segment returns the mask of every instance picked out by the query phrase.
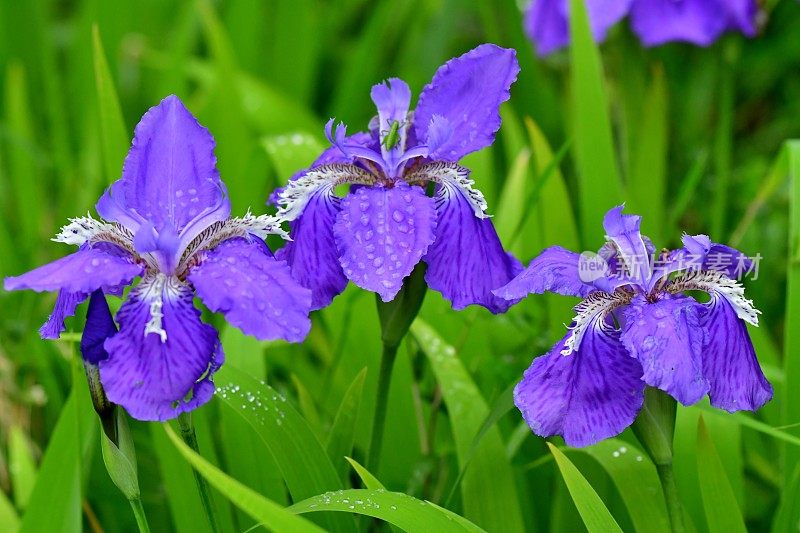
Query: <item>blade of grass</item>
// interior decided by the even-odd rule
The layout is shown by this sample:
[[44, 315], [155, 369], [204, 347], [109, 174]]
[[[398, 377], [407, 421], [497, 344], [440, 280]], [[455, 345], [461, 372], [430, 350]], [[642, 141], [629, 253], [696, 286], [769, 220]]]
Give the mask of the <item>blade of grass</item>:
[[479, 532], [483, 530], [462, 517], [427, 501], [419, 500], [403, 493], [387, 491], [383, 489], [349, 489], [318, 495], [297, 503], [289, 508], [292, 512], [303, 513], [325, 511], [335, 511], [353, 513], [378, 518], [412, 533], [435, 532], [449, 533], [462, 532]]
[[570, 0], [570, 17], [571, 45], [570, 50], [571, 72], [571, 92], [575, 149], [575, 158], [579, 185], [581, 238], [584, 247], [597, 247], [602, 240], [602, 228], [600, 224], [606, 211], [613, 206], [623, 202], [623, 187], [617, 163], [604, 79], [600, 56], [591, 30], [584, 0]]
[[[461, 490], [466, 517], [487, 530], [523, 530], [523, 520], [511, 467], [506, 457], [501, 435], [497, 427], [489, 430], [474, 454], [461, 484]], [[446, 405], [451, 416], [450, 421], [460, 468], [465, 468], [470, 454], [470, 448], [483, 423], [489, 414], [489, 410], [479, 390], [451, 347], [445, 344], [437, 332], [419, 318], [411, 326], [411, 332], [426, 355], [439, 385]], [[492, 479], [492, 491], [486, 491], [486, 479]]]
[[187, 446], [166, 423], [163, 427], [169, 439], [181, 455], [213, 486], [221, 493], [226, 495], [232, 503], [252, 516], [263, 526], [273, 531], [320, 532], [324, 531], [312, 523], [287, 511], [279, 505], [258, 494], [225, 474]]
[[734, 493], [703, 419], [701, 415], [698, 424], [697, 459], [697, 473], [701, 491], [708, 528], [711, 533], [734, 533], [747, 531]]
[[115, 87], [114, 81], [109, 68], [97, 24], [92, 29], [94, 68], [97, 97], [97, 105], [100, 127], [100, 134], [106, 181], [109, 184], [121, 175], [122, 164], [130, 144], [128, 135]]
[[623, 532], [593, 488], [571, 461], [557, 448], [548, 442], [548, 447], [554, 458], [568, 489], [574, 503], [588, 531], [594, 533]]
[[[790, 141], [784, 147], [788, 151], [789, 195], [790, 209], [785, 321], [789, 324], [800, 324], [800, 141]], [[786, 327], [784, 342], [784, 362], [785, 384], [782, 391], [796, 391], [800, 385], [800, 330], [795, 327]], [[800, 394], [783, 394], [783, 425], [794, 424], [800, 411]], [[800, 449], [793, 447], [784, 447], [784, 485], [788, 485], [790, 478], [800, 461]], [[787, 431], [792, 435], [800, 436], [800, 428], [796, 427]]]

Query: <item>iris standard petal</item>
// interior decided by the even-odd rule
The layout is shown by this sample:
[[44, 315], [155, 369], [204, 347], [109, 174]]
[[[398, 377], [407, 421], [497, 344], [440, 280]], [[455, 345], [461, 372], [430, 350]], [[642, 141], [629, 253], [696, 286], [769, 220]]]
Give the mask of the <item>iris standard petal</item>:
[[518, 300], [508, 300], [492, 293], [493, 289], [501, 287], [514, 278], [522, 269], [521, 263], [505, 251], [489, 218], [476, 216], [473, 204], [461, 188], [449, 182], [437, 185], [435, 200], [437, 221], [434, 241], [424, 258], [428, 266], [425, 277], [429, 287], [442, 293], [445, 298], [451, 302], [454, 309], [459, 310], [473, 304], [482, 306], [494, 313], [503, 313]]
[[117, 314], [120, 331], [103, 345], [110, 356], [99, 364], [101, 379], [109, 400], [123, 406], [135, 419], [166, 421], [194, 408], [208, 400], [212, 392], [210, 378], [219, 366], [222, 354], [217, 331], [212, 327], [200, 321], [200, 312], [193, 304], [193, 292], [189, 286], [175, 278], [159, 274], [147, 278], [133, 289]]
[[203, 215], [203, 227], [198, 232], [213, 223], [228, 218], [230, 210], [224, 187], [220, 180], [214, 153], [215, 141], [207, 129], [203, 127], [176, 96], [170, 95], [146, 112], [136, 127], [133, 143], [125, 161], [121, 180], [122, 188], [112, 188], [112, 195], [118, 192], [123, 193], [125, 197], [116, 199], [117, 204], [122, 204], [151, 222], [159, 230], [168, 225], [178, 234], [196, 218]]
[[288, 263], [294, 278], [302, 285], [312, 291], [311, 309], [315, 310], [328, 306], [333, 299], [345, 289], [348, 281], [340, 265], [333, 232], [333, 226], [340, 208], [340, 199], [328, 191], [317, 191], [308, 201], [301, 215], [290, 223], [290, 232], [292, 239], [276, 252], [275, 257]]
[[4, 285], [6, 290], [30, 289], [38, 292], [62, 290], [74, 293], [89, 293], [104, 286], [114, 286], [128, 283], [142, 272], [142, 266], [133, 262], [130, 254], [118, 247], [108, 243], [99, 243], [92, 246], [85, 246], [76, 252], [16, 277], [5, 278]]
[[720, 36], [728, 24], [726, 3], [731, 0], [635, 0], [631, 8], [631, 24], [634, 31], [645, 46], [651, 47], [674, 41], [688, 42], [700, 46], [708, 46]]
[[568, 445], [576, 447], [587, 446], [618, 434], [631, 425], [642, 405], [644, 388], [641, 365], [627, 353], [619, 338], [619, 332], [607, 325], [602, 325], [603, 318], [598, 317], [585, 336], [579, 349], [568, 356], [562, 355], [567, 337], [558, 342], [546, 355], [536, 358], [514, 391], [514, 401], [534, 433], [543, 437], [561, 435]]
[[88, 293], [84, 292], [71, 292], [61, 289], [58, 294], [54, 308], [47, 320], [39, 330], [40, 335], [42, 339], [58, 339], [61, 333], [66, 330], [65, 323], [65, 318], [73, 316], [77, 307], [88, 297]]
[[693, 270], [714, 271], [721, 272], [733, 279], [739, 279], [753, 268], [753, 260], [743, 253], [729, 246], [712, 242], [707, 235], [697, 235], [693, 236], [685, 235], [682, 237], [684, 257], [678, 256], [677, 261], [681, 260], [688, 265], [686, 269]]
[[[583, 281], [579, 270], [580, 266], [580, 255], [558, 246], [553, 246], [544, 250], [540, 255], [533, 259], [526, 269], [504, 286], [494, 291], [497, 295], [506, 299], [522, 298], [530, 293], [541, 294], [547, 291], [569, 296], [585, 297], [597, 288]], [[598, 265], [605, 264], [598, 261]]]
[[738, 317], [735, 310], [727, 299], [717, 294], [712, 294], [711, 300], [703, 306], [700, 323], [706, 330], [707, 334], [702, 359], [704, 376], [709, 380], [711, 405], [732, 412], [740, 410], [757, 410], [773, 397], [773, 388], [764, 376], [758, 361], [744, 321]]
[[641, 217], [637, 215], [626, 215], [622, 213], [624, 206], [618, 206], [609, 210], [604, 217], [603, 225], [607, 237], [613, 242], [624, 262], [627, 269], [625, 276], [643, 286], [647, 286], [652, 274], [651, 256], [645, 239], [640, 232]]
[[108, 359], [108, 353], [104, 346], [105, 340], [117, 334], [117, 328], [113, 318], [104, 294], [102, 290], [92, 291], [88, 307], [85, 327], [81, 338], [80, 347], [82, 359], [97, 366], [100, 361]]
[[[373, 85], [371, 92], [371, 97], [378, 111], [378, 122], [377, 129], [383, 157], [386, 161], [399, 159], [399, 155], [405, 150], [406, 144], [407, 118], [411, 97], [409, 86], [402, 79], [392, 78], [383, 83]], [[388, 139], [392, 131], [395, 124], [397, 124], [395, 132], [397, 139]]]
[[347, 277], [361, 288], [378, 293], [384, 302], [391, 301], [400, 289], [404, 278], [409, 275], [433, 241], [436, 222], [433, 202], [419, 186], [408, 186], [405, 182], [398, 182], [394, 187], [358, 187], [343, 199], [334, 228], [334, 233], [340, 256], [340, 263]]
[[621, 339], [632, 356], [640, 361], [643, 371], [643, 380], [649, 385], [663, 390], [685, 405], [692, 405], [701, 399], [709, 390], [709, 383], [703, 374], [702, 353], [704, 340], [704, 331], [700, 324], [701, 307], [695, 300], [685, 297], [669, 298], [650, 303], [641, 294], [622, 310], [624, 324]]
[[457, 161], [468, 153], [484, 148], [492, 143], [501, 123], [499, 106], [510, 97], [510, 86], [516, 79], [519, 69], [515, 51], [490, 44], [483, 44], [459, 57], [452, 59], [439, 68], [432, 80], [422, 91], [414, 116], [414, 121], [417, 138], [424, 143], [428, 137], [427, 132], [435, 115], [443, 117], [448, 121], [451, 136], [447, 142], [441, 142], [435, 152], [429, 154], [430, 158], [436, 160]]
[[283, 339], [292, 342], [302, 341], [310, 330], [311, 324], [308, 314], [312, 299], [310, 290], [303, 287], [293, 278], [288, 264], [271, 256], [263, 242], [249, 241], [243, 238], [235, 238], [223, 242], [205, 255], [196, 266], [191, 269], [188, 277], [204, 304], [213, 311], [224, 313], [226, 320], [246, 333], [262, 340]]

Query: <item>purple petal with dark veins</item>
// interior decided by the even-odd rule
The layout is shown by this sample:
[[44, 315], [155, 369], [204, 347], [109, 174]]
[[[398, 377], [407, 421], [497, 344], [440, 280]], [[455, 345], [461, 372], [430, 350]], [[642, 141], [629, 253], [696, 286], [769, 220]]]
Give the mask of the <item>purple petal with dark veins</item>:
[[[491, 44], [483, 44], [459, 57], [452, 59], [438, 69], [431, 82], [422, 91], [414, 116], [414, 122], [417, 138], [422, 142], [427, 142], [428, 130], [435, 114], [449, 121], [450, 135], [448, 142], [439, 141], [436, 151], [429, 154], [429, 158], [455, 162], [468, 153], [481, 149], [491, 144], [501, 124], [499, 106], [510, 97], [510, 86], [516, 79], [519, 69], [515, 50], [502, 48]], [[436, 135], [441, 136], [441, 128]]]
[[493, 294], [493, 290], [503, 286], [514, 278], [522, 269], [520, 262], [504, 250], [490, 218], [477, 218], [472, 205], [460, 188], [450, 184], [437, 186], [436, 199], [437, 222], [434, 241], [424, 258], [428, 266], [425, 277], [429, 287], [442, 293], [445, 298], [451, 302], [454, 309], [459, 310], [471, 305], [480, 305], [495, 313], [503, 313], [519, 299], [508, 300]]
[[698, 269], [706, 271], [717, 271], [722, 272], [732, 279], [740, 279], [752, 269], [753, 263], [752, 259], [740, 251], [728, 246], [712, 242], [707, 235], [697, 235], [693, 236], [685, 235], [682, 237], [684, 256], [679, 255], [675, 258], [689, 265], [687, 269]]
[[722, 296], [712, 294], [711, 300], [703, 306], [699, 322], [706, 330], [706, 343], [703, 350], [703, 372], [710, 385], [709, 397], [713, 406], [732, 412], [740, 410], [757, 410], [769, 401], [773, 395], [773, 388], [764, 376], [758, 361], [744, 321], [739, 318], [731, 304]]
[[201, 125], [176, 96], [170, 95], [145, 113], [136, 128], [133, 142], [124, 164], [120, 187], [113, 186], [111, 192], [118, 209], [110, 209], [110, 202], [106, 198], [98, 210], [106, 219], [125, 223], [113, 214], [121, 208], [131, 210], [152, 223], [159, 232], [169, 226], [176, 233], [189, 232], [191, 238], [213, 223], [229, 217], [230, 205], [216, 167], [215, 142], [208, 130]]
[[92, 291], [87, 311], [86, 321], [80, 344], [80, 348], [83, 359], [91, 364], [98, 365], [100, 361], [108, 359], [108, 353], [104, 346], [105, 340], [117, 334], [117, 329], [104, 294], [102, 290]]
[[329, 190], [322, 190], [311, 197], [304, 209], [302, 215], [290, 223], [290, 234], [292, 239], [276, 252], [275, 257], [288, 263], [294, 278], [302, 285], [312, 291], [311, 309], [315, 310], [328, 306], [333, 299], [345, 289], [348, 281], [339, 262], [333, 228], [342, 201]]
[[308, 315], [312, 300], [311, 291], [303, 287], [292, 277], [290, 269], [286, 262], [272, 258], [263, 242], [256, 241], [250, 242], [243, 238], [235, 238], [223, 242], [205, 256], [198, 265], [192, 268], [188, 277], [204, 304], [210, 309], [225, 314], [226, 320], [246, 333], [262, 340], [283, 339], [292, 342], [301, 342], [309, 332], [311, 325]]
[[574, 447], [588, 446], [619, 434], [633, 422], [642, 405], [644, 388], [641, 365], [630, 356], [620, 341], [619, 332], [608, 326], [601, 327], [598, 317], [586, 334], [578, 350], [567, 356], [560, 355], [565, 346], [566, 337], [560, 341], [546, 354], [535, 359], [514, 391], [515, 404], [534, 433], [543, 437], [561, 435], [567, 444]]
[[378, 293], [384, 302], [391, 301], [400, 289], [404, 278], [409, 275], [433, 241], [436, 222], [433, 202], [420, 187], [408, 185], [400, 180], [395, 187], [367, 186], [355, 188], [343, 201], [334, 226], [334, 234], [340, 255], [340, 263], [347, 277], [359, 287]]
[[58, 339], [61, 333], [66, 330], [65, 321], [67, 317], [74, 316], [76, 308], [88, 297], [88, 293], [82, 292], [71, 292], [61, 289], [58, 294], [54, 308], [51, 314], [39, 330], [40, 335], [42, 339]]
[[[109, 357], [99, 363], [101, 381], [110, 401], [121, 405], [136, 419], [148, 421], [164, 421], [191, 410], [208, 401], [213, 393], [212, 376], [222, 362], [222, 351], [216, 329], [200, 322], [200, 311], [193, 306], [193, 292], [189, 286], [176, 279], [160, 275], [156, 278], [148, 278], [133, 289], [117, 314], [120, 332], [103, 343]], [[160, 336], [154, 323], [156, 313], [161, 313], [160, 328], [164, 335]]]
[[604, 217], [603, 225], [607, 236], [616, 246], [627, 268], [627, 272], [624, 276], [641, 285], [646, 286], [651, 277], [651, 253], [647, 245], [647, 239], [641, 235], [640, 230], [641, 217], [637, 215], [626, 215], [622, 213], [624, 206], [618, 206], [609, 210]]
[[692, 405], [701, 399], [709, 390], [709, 384], [703, 373], [702, 353], [704, 340], [704, 330], [701, 326], [699, 315], [702, 309], [695, 300], [685, 297], [665, 299], [651, 303], [639, 294], [628, 307], [623, 308], [624, 324], [621, 339], [631, 355], [639, 360], [644, 372], [643, 379], [647, 384], [665, 391], [685, 405]]
[[30, 289], [38, 292], [62, 290], [75, 293], [89, 293], [103, 286], [127, 285], [132, 279], [141, 274], [142, 266], [133, 262], [130, 255], [117, 246], [105, 243], [100, 243], [89, 247], [85, 247], [72, 254], [35, 269], [19, 276], [5, 278], [4, 285], [6, 290]]
[[725, 30], [728, 23], [725, 4], [728, 0], [636, 0], [631, 7], [631, 26], [644, 45], [650, 47], [676, 41], [688, 42], [700, 46], [707, 46], [713, 43]]
[[492, 292], [501, 297], [507, 299], [522, 298], [531, 293], [540, 294], [549, 291], [564, 295], [584, 297], [597, 288], [583, 281], [580, 274], [580, 255], [558, 246], [552, 246], [542, 251], [540, 255], [533, 259], [526, 269], [507, 284]]

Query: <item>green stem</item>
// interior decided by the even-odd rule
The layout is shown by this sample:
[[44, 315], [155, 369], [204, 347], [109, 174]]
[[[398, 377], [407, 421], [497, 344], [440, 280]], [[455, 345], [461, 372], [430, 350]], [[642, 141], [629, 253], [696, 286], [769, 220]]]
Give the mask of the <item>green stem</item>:
[[[203, 477], [193, 468], [193, 472], [202, 504], [206, 513], [211, 528], [214, 533], [220, 531], [216, 517], [216, 514], [207, 483]], [[182, 438], [187, 445], [194, 451], [200, 454], [195, 431], [190, 414], [185, 412], [177, 416]]]
[[427, 288], [424, 278], [426, 265], [420, 262], [405, 281], [402, 288], [391, 302], [384, 302], [377, 296], [377, 309], [381, 326], [382, 352], [371, 438], [367, 455], [367, 467], [373, 474], [377, 475], [382, 448], [392, 371], [398, 348], [418, 313], [422, 304]]
[[682, 506], [679, 496], [673, 472], [673, 442], [676, 412], [677, 408], [676, 401], [666, 393], [658, 389], [647, 387], [643, 406], [632, 427], [633, 431], [656, 466], [663, 492], [673, 533], [681, 533], [685, 531]]
[[392, 372], [397, 353], [397, 346], [389, 346], [384, 344], [381, 358], [380, 371], [378, 379], [378, 386], [370, 444], [367, 465], [371, 472], [377, 473], [376, 469], [379, 463], [382, 450], [382, 443], [385, 430], [385, 423], [389, 392]]
[[142, 503], [140, 498], [130, 499], [130, 504], [134, 514], [140, 533], [149, 533], [150, 529], [147, 520]]
[[672, 463], [657, 465], [657, 471], [660, 479], [666, 502], [671, 525], [673, 533], [683, 533], [685, 529], [683, 521], [683, 512], [674, 476]]

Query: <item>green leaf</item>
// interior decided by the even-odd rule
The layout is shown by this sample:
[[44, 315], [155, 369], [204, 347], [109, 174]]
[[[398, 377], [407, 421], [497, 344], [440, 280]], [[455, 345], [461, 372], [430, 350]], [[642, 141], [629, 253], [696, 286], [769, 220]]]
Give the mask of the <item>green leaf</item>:
[[800, 515], [800, 464], [795, 470], [790, 482], [786, 488], [782, 491], [780, 498], [780, 503], [774, 517], [772, 531], [777, 532], [789, 532], [797, 529]]
[[654, 242], [662, 242], [664, 235], [666, 191], [667, 137], [668, 136], [667, 117], [667, 92], [663, 69], [658, 65], [653, 70], [651, 85], [646, 93], [640, 109], [635, 117], [634, 140], [631, 147], [630, 173], [627, 180], [631, 212], [647, 213], [647, 232]]
[[19, 530], [20, 524], [20, 520], [13, 505], [3, 491], [0, 491], [0, 529], [9, 533], [15, 533]]
[[347, 480], [347, 467], [346, 456], [352, 453], [355, 437], [356, 425], [365, 381], [367, 373], [367, 368], [363, 368], [356, 376], [344, 396], [335, 417], [327, 438], [326, 449], [328, 455], [339, 473], [341, 478]]
[[603, 503], [599, 496], [573, 463], [557, 448], [548, 442], [547, 444], [554, 458], [568, 489], [574, 503], [585, 525], [590, 533], [603, 533], [615, 531], [623, 532]]
[[149, 427], [155, 454], [157, 458], [160, 471], [160, 477], [163, 483], [165, 492], [170, 495], [167, 502], [175, 530], [179, 533], [212, 533], [210, 524], [205, 518], [205, 512], [196, 487], [196, 482], [190, 465], [182, 459], [180, 454], [170, 443], [167, 437], [157, 424], [150, 424]]
[[734, 493], [714, 444], [708, 432], [705, 422], [701, 416], [698, 423], [697, 458], [697, 472], [708, 528], [711, 533], [724, 533], [747, 532], [744, 521]]
[[270, 136], [262, 138], [262, 144], [276, 170], [279, 185], [284, 185], [294, 173], [310, 166], [319, 155], [323, 152], [324, 148], [320, 142], [310, 134], [297, 132], [297, 133]]
[[136, 453], [124, 411], [122, 408], [115, 408], [113, 415], [116, 423], [118, 446], [106, 435], [105, 431], [100, 431], [102, 457], [109, 475], [114, 483], [128, 500], [138, 499], [140, 495], [138, 480]]
[[29, 441], [25, 434], [19, 426], [14, 425], [11, 429], [8, 442], [9, 452], [9, 470], [16, 508], [22, 509], [26, 507], [36, 481], [37, 472]]
[[32, 243], [38, 243], [47, 224], [44, 214], [44, 207], [47, 203], [45, 184], [40, 168], [42, 156], [35, 141], [32, 111], [29, 101], [27, 75], [23, 65], [15, 61], [8, 64], [5, 81], [5, 128], [7, 136], [5, 140], [12, 199], [11, 207], [15, 210], [16, 217], [11, 218], [19, 225], [9, 230], [21, 232], [16, 243], [24, 250], [29, 250]]
[[[220, 391], [216, 396], [219, 402], [245, 419], [259, 436], [273, 457], [285, 481], [290, 493], [295, 501], [342, 487], [341, 481], [327, 454], [309, 425], [283, 396], [264, 383], [258, 381], [236, 369], [223, 367], [215, 379]], [[325, 516], [322, 521], [327, 529], [339, 531], [349, 531], [353, 529], [354, 523], [344, 517]]]
[[[78, 533], [82, 532], [82, 468], [88, 449], [88, 444], [94, 440], [92, 433], [97, 430], [96, 416], [90, 402], [87, 382], [83, 379], [74, 379], [71, 393], [65, 404], [41, 462], [36, 482], [23, 517], [20, 531], [35, 533], [46, 531], [73, 532]], [[81, 374], [76, 371], [72, 374], [79, 378]]]
[[214, 487], [221, 493], [227, 496], [235, 506], [241, 509], [257, 520], [262, 526], [274, 531], [320, 532], [324, 531], [310, 522], [289, 512], [284, 508], [253, 491], [225, 474], [187, 446], [168, 425], [164, 424], [164, 430], [171, 441], [180, 454]]
[[372, 474], [364, 467], [354, 459], [347, 457], [345, 458], [357, 473], [367, 489], [385, 489], [384, 485]]
[[[787, 153], [787, 168], [789, 172], [789, 198], [790, 204], [788, 259], [785, 324], [800, 324], [800, 139], [786, 142], [784, 149]], [[797, 417], [800, 412], [800, 395], [790, 392], [800, 390], [800, 329], [787, 326], [784, 337], [784, 362], [785, 384], [778, 392], [784, 391], [782, 400], [783, 408], [783, 424], [788, 425], [797, 423]], [[794, 469], [800, 462], [800, 448], [784, 447], [784, 485], [789, 484]], [[800, 427], [795, 426], [787, 431], [793, 435], [800, 436]]]
[[[490, 429], [469, 462], [471, 445], [490, 412], [478, 389], [451, 346], [446, 345], [439, 335], [421, 319], [417, 319], [411, 327], [411, 332], [426, 355], [438, 382], [448, 410], [460, 468], [465, 468], [470, 463], [463, 477], [461, 488], [466, 518], [489, 530], [520, 530], [524, 528], [514, 479], [499, 430], [495, 427]], [[492, 490], [486, 491], [486, 481], [492, 479]]]
[[335, 511], [353, 513], [380, 519], [411, 533], [442, 532], [442, 533], [471, 531], [478, 532], [483, 530], [465, 519], [430, 502], [419, 500], [403, 493], [392, 492], [381, 489], [350, 489], [326, 493], [301, 501], [289, 508], [292, 512], [303, 513], [325, 511]]
[[572, 44], [570, 48], [572, 113], [575, 145], [575, 159], [578, 177], [580, 205], [580, 224], [583, 247], [594, 247], [602, 242], [603, 235], [601, 223], [606, 210], [623, 201], [623, 188], [617, 164], [606, 92], [600, 56], [591, 30], [584, 0], [570, 0], [570, 20]]
[[618, 439], [609, 439], [576, 451], [590, 456], [598, 462], [608, 474], [621, 496], [636, 531], [657, 532], [661, 531], [669, 533], [671, 529], [660, 481], [654, 465], [647, 455], [633, 445]]
[[128, 134], [117, 95], [114, 81], [109, 68], [97, 24], [92, 29], [94, 68], [100, 128], [100, 134], [105, 172], [106, 182], [109, 183], [117, 179], [120, 175], [124, 158], [130, 143]]

